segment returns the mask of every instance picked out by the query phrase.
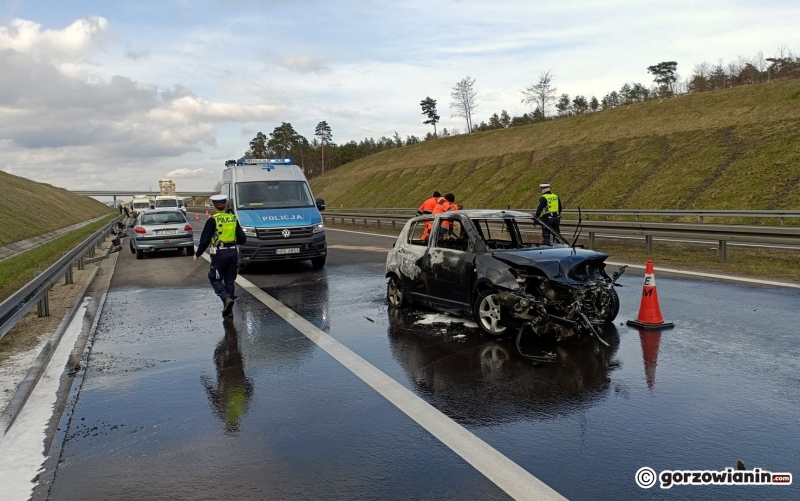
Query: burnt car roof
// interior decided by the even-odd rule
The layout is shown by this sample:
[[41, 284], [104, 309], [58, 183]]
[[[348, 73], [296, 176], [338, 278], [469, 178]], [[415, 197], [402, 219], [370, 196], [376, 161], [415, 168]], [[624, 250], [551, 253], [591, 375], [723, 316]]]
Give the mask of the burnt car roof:
[[469, 210], [450, 211], [433, 215], [429, 214], [414, 217], [417, 218], [426, 218], [444, 216], [456, 214], [460, 214], [470, 218], [502, 218], [506, 219], [522, 217], [530, 218], [534, 215], [525, 212], [494, 209], [467, 209]]

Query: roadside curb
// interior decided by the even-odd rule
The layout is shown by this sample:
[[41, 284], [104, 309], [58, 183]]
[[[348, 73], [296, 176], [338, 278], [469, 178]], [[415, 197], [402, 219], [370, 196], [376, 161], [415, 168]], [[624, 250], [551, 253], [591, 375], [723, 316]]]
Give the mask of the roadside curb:
[[14, 395], [0, 417], [0, 429], [3, 435], [9, 430], [18, 416], [47, 366], [65, 331], [72, 321], [81, 304], [99, 269], [98, 265], [91, 273], [91, 275], [83, 288], [76, 296], [72, 304], [67, 310], [61, 321], [50, 338], [45, 344], [37, 358], [17, 388]]

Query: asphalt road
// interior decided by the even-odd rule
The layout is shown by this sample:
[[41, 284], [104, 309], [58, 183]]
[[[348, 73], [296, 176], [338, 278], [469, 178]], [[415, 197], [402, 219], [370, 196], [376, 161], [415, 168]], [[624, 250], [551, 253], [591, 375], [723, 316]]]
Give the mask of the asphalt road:
[[[392, 239], [329, 230], [330, 253], [327, 266], [319, 271], [304, 263], [249, 269], [245, 278], [456, 423], [562, 495], [571, 499], [798, 499], [798, 486], [639, 488], [633, 480], [637, 469], [725, 469], [741, 459], [749, 466], [780, 472], [800, 472], [800, 349], [795, 341], [800, 291], [657, 277], [663, 313], [677, 328], [661, 333], [641, 333], [619, 323], [637, 315], [642, 276], [624, 275], [618, 326], [605, 331], [611, 350], [590, 339], [557, 347], [557, 363], [536, 367], [518, 355], [512, 340], [494, 341], [459, 323], [423, 325], [427, 311], [390, 311], [384, 299], [383, 263]], [[52, 485], [39, 488], [53, 499], [496, 499], [510, 497], [470, 463], [253, 295], [240, 290], [232, 323], [220, 317], [221, 305], [206, 282], [207, 263], [169, 252], [138, 261], [126, 249], [117, 264], [77, 403], [62, 416], [66, 438]], [[523, 347], [532, 352], [543, 347], [529, 344]]]

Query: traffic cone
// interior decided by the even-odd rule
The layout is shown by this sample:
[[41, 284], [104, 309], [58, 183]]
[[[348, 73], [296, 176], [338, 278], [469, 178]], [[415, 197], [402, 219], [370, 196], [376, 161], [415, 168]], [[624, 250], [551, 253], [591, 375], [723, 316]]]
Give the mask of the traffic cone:
[[647, 387], [652, 390], [654, 386], [658, 355], [661, 336], [661, 332], [653, 332], [643, 329], [639, 329], [640, 339], [642, 350]]
[[653, 261], [648, 259], [646, 267], [643, 290], [639, 313], [637, 319], [627, 321], [627, 325], [645, 329], [661, 329], [674, 327], [674, 323], [665, 322], [662, 316], [659, 305], [653, 266]]
[[208, 217], [210, 216], [208, 209], [206, 209], [205, 212], [205, 216]]
[[199, 215], [199, 213], [195, 213], [195, 217], [194, 219], [195, 221], [199, 221], [200, 220]]

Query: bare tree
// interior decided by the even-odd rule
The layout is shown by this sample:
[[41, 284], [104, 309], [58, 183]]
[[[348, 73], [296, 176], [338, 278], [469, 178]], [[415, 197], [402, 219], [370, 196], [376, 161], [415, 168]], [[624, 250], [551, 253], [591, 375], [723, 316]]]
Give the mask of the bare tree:
[[539, 108], [546, 117], [546, 112], [548, 105], [556, 100], [556, 96], [557, 88], [552, 85], [552, 80], [551, 69], [546, 72], [541, 73], [538, 82], [532, 84], [521, 91], [524, 96], [521, 103], [529, 104], [534, 108]]
[[454, 100], [449, 104], [450, 108], [454, 110], [452, 117], [461, 117], [465, 119], [468, 133], [473, 130], [472, 121], [472, 115], [478, 104], [476, 99], [477, 93], [474, 86], [475, 80], [468, 76], [456, 84], [451, 91], [451, 98]]

